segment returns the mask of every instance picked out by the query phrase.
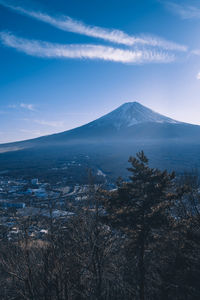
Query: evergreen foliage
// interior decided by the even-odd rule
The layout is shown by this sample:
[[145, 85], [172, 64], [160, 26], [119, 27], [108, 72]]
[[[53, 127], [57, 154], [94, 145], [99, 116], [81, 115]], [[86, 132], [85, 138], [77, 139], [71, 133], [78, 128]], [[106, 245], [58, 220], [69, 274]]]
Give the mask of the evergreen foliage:
[[130, 157], [129, 161], [132, 165], [128, 169], [131, 174], [129, 183], [119, 180], [117, 190], [108, 194], [108, 198], [105, 202], [105, 206], [108, 214], [106, 218], [109, 224], [125, 233], [129, 238], [129, 246], [132, 250], [132, 255], [137, 258], [136, 263], [138, 267], [136, 271], [139, 275], [139, 284], [138, 288], [139, 292], [139, 296], [141, 300], [145, 299], [145, 279], [147, 270], [146, 269], [146, 254], [153, 249], [153, 244], [157, 242], [168, 229], [170, 225], [170, 207], [173, 201], [174, 200], [181, 196], [175, 189], [174, 183], [175, 173], [168, 174], [167, 171], [162, 171], [149, 167], [148, 160], [143, 151], [141, 151], [134, 157]]

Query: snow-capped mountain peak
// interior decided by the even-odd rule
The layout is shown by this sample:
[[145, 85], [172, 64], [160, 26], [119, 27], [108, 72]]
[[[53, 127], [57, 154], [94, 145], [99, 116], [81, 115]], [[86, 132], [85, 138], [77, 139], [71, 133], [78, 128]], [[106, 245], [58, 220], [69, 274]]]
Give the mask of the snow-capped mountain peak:
[[116, 109], [102, 117], [94, 121], [98, 126], [107, 125], [111, 125], [118, 129], [128, 127], [141, 123], [153, 122], [160, 123], [181, 123], [177, 121], [157, 113], [150, 109], [137, 102], [127, 102], [122, 105]]

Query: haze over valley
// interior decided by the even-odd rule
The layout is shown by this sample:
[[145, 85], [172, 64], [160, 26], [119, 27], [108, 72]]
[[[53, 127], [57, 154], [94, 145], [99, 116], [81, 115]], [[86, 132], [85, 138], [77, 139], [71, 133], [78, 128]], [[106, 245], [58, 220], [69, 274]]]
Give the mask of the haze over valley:
[[128, 102], [119, 107], [106, 115], [83, 126], [67, 131], [34, 139], [13, 143], [0, 145], [0, 170], [6, 174], [10, 175], [12, 174], [37, 177], [41, 178], [46, 177], [59, 178], [63, 176], [68, 177], [69, 182], [78, 183], [87, 181], [86, 170], [90, 169], [94, 169], [97, 175], [99, 168], [105, 174], [108, 180], [114, 183], [118, 176], [126, 176], [127, 172], [122, 166], [127, 164], [127, 157], [134, 154], [140, 150], [144, 150], [150, 158], [152, 166], [170, 170], [174, 169], [180, 173], [200, 167], [200, 126], [181, 122], [162, 115], [153, 111], [137, 102]]

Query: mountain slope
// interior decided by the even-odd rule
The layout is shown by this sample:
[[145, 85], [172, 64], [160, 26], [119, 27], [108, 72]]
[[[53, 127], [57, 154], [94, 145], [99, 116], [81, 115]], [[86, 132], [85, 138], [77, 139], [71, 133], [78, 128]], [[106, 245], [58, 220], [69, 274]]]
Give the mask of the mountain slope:
[[137, 102], [128, 102], [102, 117], [87, 124], [77, 128], [60, 133], [51, 135], [28, 141], [22, 143], [23, 146], [37, 146], [48, 145], [59, 143], [63, 144], [68, 143], [85, 143], [83, 144], [94, 142], [118, 141], [122, 139], [129, 141], [148, 139], [179, 138], [186, 140], [197, 139], [200, 137], [200, 126], [180, 122], [157, 113]]
[[105, 125], [109, 126], [113, 126], [117, 129], [126, 128], [126, 127], [130, 127], [137, 124], [149, 122], [164, 123], [170, 123], [175, 124], [180, 122], [164, 116], [144, 106], [137, 102], [127, 102], [116, 109], [110, 113], [104, 116], [93, 122], [94, 124], [92, 125], [101, 126], [105, 126]]
[[[73, 172], [74, 180], [78, 180], [78, 176], [81, 172], [77, 166], [82, 166], [83, 168], [94, 167], [98, 168], [111, 174], [121, 175], [121, 171], [125, 166], [129, 155], [134, 155], [136, 151], [143, 149], [151, 159], [153, 165], [164, 168], [181, 170], [195, 166], [200, 167], [200, 126], [185, 123], [177, 121], [157, 113], [146, 107], [136, 102], [130, 102], [124, 104], [110, 113], [94, 121], [80, 127], [60, 133], [20, 142], [0, 145], [0, 172], [7, 170], [10, 172], [20, 174], [32, 173], [32, 176], [42, 176], [45, 172], [48, 177], [53, 172], [50, 170], [58, 170], [56, 176], [65, 174], [70, 177]], [[66, 161], [70, 164], [75, 161], [73, 171], [69, 168], [66, 172], [66, 167], [62, 168]]]
[[108, 139], [117, 140], [122, 138], [131, 139], [138, 138], [142, 139], [145, 138], [159, 138], [157, 139], [168, 137], [191, 137], [199, 132], [199, 126], [192, 125], [177, 121], [153, 111], [137, 102], [128, 102], [109, 113], [87, 124], [77, 128], [63, 132], [30, 140], [14, 143], [0, 145], [0, 152], [3, 152], [3, 149], [13, 149], [19, 150], [20, 148], [35, 147], [44, 145], [57, 143], [82, 142], [86, 143], [93, 141], [97, 142], [100, 140], [98, 139], [106, 141]]

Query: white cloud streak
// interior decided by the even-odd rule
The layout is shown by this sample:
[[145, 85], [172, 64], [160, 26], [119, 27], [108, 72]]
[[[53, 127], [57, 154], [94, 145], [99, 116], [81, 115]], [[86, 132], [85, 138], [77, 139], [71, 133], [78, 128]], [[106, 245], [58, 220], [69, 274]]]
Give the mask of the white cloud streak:
[[32, 104], [28, 104], [22, 103], [21, 102], [20, 107], [31, 111], [35, 111], [34, 105]]
[[37, 119], [23, 118], [25, 119], [21, 119], [19, 120], [25, 121], [31, 123], [35, 123], [41, 125], [52, 127], [60, 127], [60, 128], [64, 126], [64, 121], [49, 121], [41, 119]]
[[63, 121], [52, 121], [38, 120], [34, 120], [34, 122], [40, 125], [48, 126], [53, 127], [63, 127], [64, 123]]
[[42, 132], [38, 130], [31, 130], [25, 129], [21, 129], [19, 130], [23, 133], [30, 134], [35, 136], [39, 136], [42, 135]]
[[19, 104], [12, 104], [8, 105], [8, 108], [11, 109], [17, 109], [21, 108], [26, 109], [30, 111], [36, 111], [36, 110], [33, 104], [21, 103]]
[[187, 51], [187, 47], [185, 45], [181, 45], [158, 37], [147, 36], [143, 35], [138, 37], [130, 35], [120, 30], [103, 28], [101, 27], [88, 25], [82, 22], [73, 19], [68, 16], [54, 17], [44, 13], [38, 11], [28, 10], [18, 6], [10, 5], [4, 1], [0, 0], [0, 4], [1, 4], [17, 12], [22, 14], [33, 18], [51, 25], [55, 27], [64, 31], [71, 32], [91, 37], [96, 38], [102, 39], [107, 41], [128, 46], [133, 46], [138, 44], [148, 46], [155, 47], [159, 47], [168, 50]]
[[191, 53], [195, 55], [200, 56], [200, 49], [194, 49], [196, 50], [192, 50]]
[[193, 6], [185, 4], [180, 4], [172, 2], [167, 2], [165, 4], [169, 10], [175, 14], [180, 16], [183, 19], [200, 19], [200, 7]]
[[68, 45], [56, 44], [40, 41], [30, 40], [18, 37], [12, 34], [4, 32], [0, 32], [0, 39], [4, 45], [33, 56], [49, 58], [91, 59], [97, 59], [116, 62], [127, 63], [166, 63], [174, 61], [175, 58], [173, 54], [169, 54], [161, 51], [159, 52], [147, 50], [135, 50], [137, 51], [115, 48], [106, 46], [86, 44], [70, 44]]
[[196, 78], [198, 79], [196, 80], [200, 80], [200, 72], [198, 73]]

